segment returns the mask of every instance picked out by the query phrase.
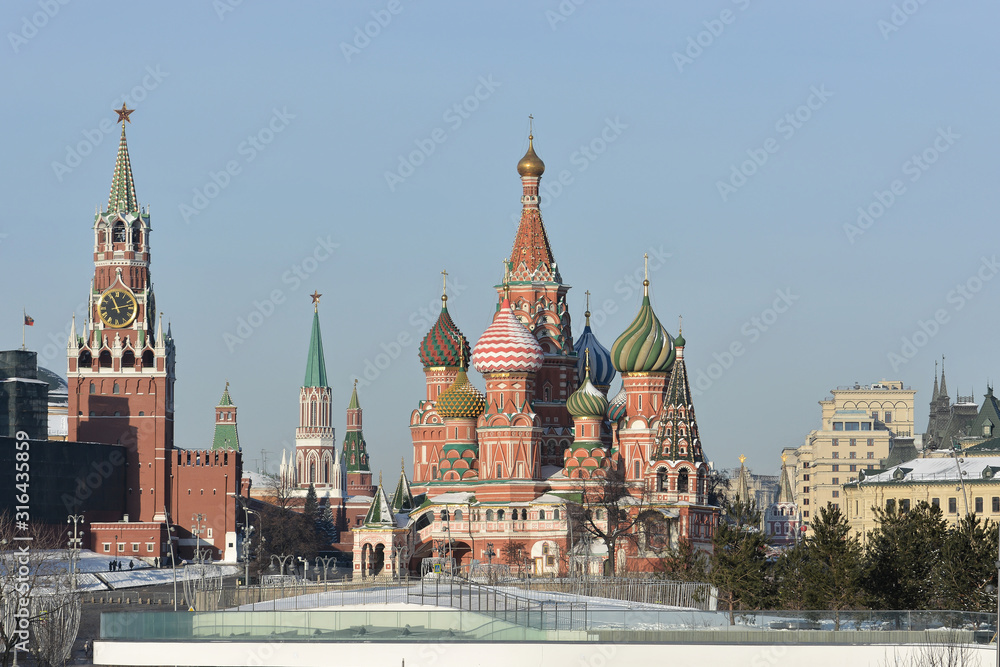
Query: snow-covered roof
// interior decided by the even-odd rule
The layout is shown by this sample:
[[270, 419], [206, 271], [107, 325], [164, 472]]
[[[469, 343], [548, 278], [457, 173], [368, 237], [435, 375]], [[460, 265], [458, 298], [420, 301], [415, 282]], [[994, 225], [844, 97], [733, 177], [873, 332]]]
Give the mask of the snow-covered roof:
[[960, 457], [956, 458], [950, 457], [919, 458], [907, 461], [874, 475], [867, 475], [859, 484], [884, 483], [940, 482], [957, 481], [961, 478], [968, 480], [992, 479], [1000, 470], [1000, 456], [972, 457]]
[[474, 494], [470, 492], [447, 492], [430, 498], [430, 501], [435, 504], [466, 504], [474, 501], [475, 499]]

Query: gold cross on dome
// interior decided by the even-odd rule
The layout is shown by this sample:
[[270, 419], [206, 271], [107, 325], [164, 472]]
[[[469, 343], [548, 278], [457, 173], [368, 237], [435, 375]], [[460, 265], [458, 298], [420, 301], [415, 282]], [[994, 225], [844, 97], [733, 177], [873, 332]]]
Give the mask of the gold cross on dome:
[[130, 114], [134, 112], [134, 109], [127, 109], [126, 103], [123, 103], [122, 108], [113, 110], [118, 114], [118, 119], [115, 123], [124, 121], [123, 120], [129, 123], [131, 122], [129, 118]]

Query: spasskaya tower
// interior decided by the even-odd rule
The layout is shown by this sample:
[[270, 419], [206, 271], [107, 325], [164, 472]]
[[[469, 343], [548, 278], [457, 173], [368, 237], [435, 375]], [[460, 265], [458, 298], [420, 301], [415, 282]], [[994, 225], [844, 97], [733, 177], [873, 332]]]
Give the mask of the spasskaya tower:
[[169, 503], [169, 453], [173, 448], [175, 359], [174, 344], [169, 329], [164, 334], [162, 318], [158, 317], [150, 274], [150, 215], [137, 201], [125, 132], [131, 111], [124, 106], [117, 111], [122, 128], [107, 209], [96, 211], [94, 226], [94, 274], [88, 297], [89, 311], [80, 333], [75, 320], [67, 347], [69, 392], [69, 440], [119, 444], [127, 446], [127, 470], [126, 511], [132, 521], [164, 521], [164, 509]]

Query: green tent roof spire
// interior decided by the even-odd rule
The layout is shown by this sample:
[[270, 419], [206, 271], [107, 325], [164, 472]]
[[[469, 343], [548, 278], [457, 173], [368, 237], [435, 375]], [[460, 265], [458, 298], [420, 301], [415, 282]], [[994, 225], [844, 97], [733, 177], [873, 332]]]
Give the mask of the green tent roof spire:
[[108, 205], [109, 212], [119, 211], [124, 212], [138, 212], [138, 205], [126, 139], [125, 128], [125, 122], [130, 122], [129, 115], [133, 112], [123, 104], [122, 110], [115, 110], [119, 117], [118, 122], [122, 122], [122, 129], [113, 176]]
[[307, 365], [304, 383], [304, 387], [328, 387], [327, 374], [318, 314], [318, 308], [315, 308], [307, 360]]
[[354, 382], [353, 392], [347, 409], [360, 409], [360, 406], [357, 393], [357, 379], [355, 379]]

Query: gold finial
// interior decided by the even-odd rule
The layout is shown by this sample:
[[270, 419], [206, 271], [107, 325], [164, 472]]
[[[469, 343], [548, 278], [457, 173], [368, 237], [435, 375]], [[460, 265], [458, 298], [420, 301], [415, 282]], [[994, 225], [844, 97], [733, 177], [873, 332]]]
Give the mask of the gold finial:
[[356, 377], [353, 382], [353, 386], [355, 391], [357, 386], [358, 380]]
[[741, 454], [739, 457], [739, 460], [741, 464], [741, 466], [743, 465], [747, 457], [746, 456]]
[[380, 469], [379, 480], [379, 487], [381, 487], [383, 483], [382, 478], [382, 472]]
[[590, 379], [590, 373], [589, 348], [585, 348], [585, 381]]
[[648, 288], [649, 284], [648, 275], [648, 253], [644, 253], [644, 279], [643, 283], [644, 289], [644, 294], [648, 296]]
[[783, 467], [787, 460], [787, 454], [782, 454], [781, 457], [782, 463], [783, 461]]
[[464, 348], [464, 339], [460, 336], [458, 341], [459, 345], [460, 359], [460, 369], [466, 369], [466, 364]]
[[442, 302], [447, 302], [447, 276], [448, 274], [446, 270], [442, 270], [441, 275], [442, 273], [443, 279], [443, 285]]
[[401, 456], [401, 472], [405, 473], [405, 457], [403, 456]]
[[586, 311], [585, 309], [586, 326], [590, 325], [589, 321], [591, 314], [589, 307], [589, 301], [591, 293], [590, 294], [589, 290], [585, 292], [586, 298]]
[[529, 113], [529, 141], [533, 139], [533, 115]]
[[510, 268], [510, 263], [509, 258], [503, 260], [504, 272], [503, 284], [504, 296], [505, 298], [509, 298], [509, 290]]
[[225, 391], [228, 391], [229, 387], [230, 384], [228, 380], [226, 380], [225, 387]]
[[320, 302], [320, 298], [323, 294], [318, 293], [318, 290], [314, 290], [314, 294], [310, 295], [313, 301], [314, 308], [314, 312], [318, 312], [318, 306]]
[[134, 112], [134, 109], [128, 109], [124, 102], [121, 109], [117, 109], [113, 110], [118, 114], [118, 119], [116, 123], [124, 121], [130, 123], [130, 114]]
[[683, 316], [679, 314], [679, 322], [678, 333], [682, 335]]

